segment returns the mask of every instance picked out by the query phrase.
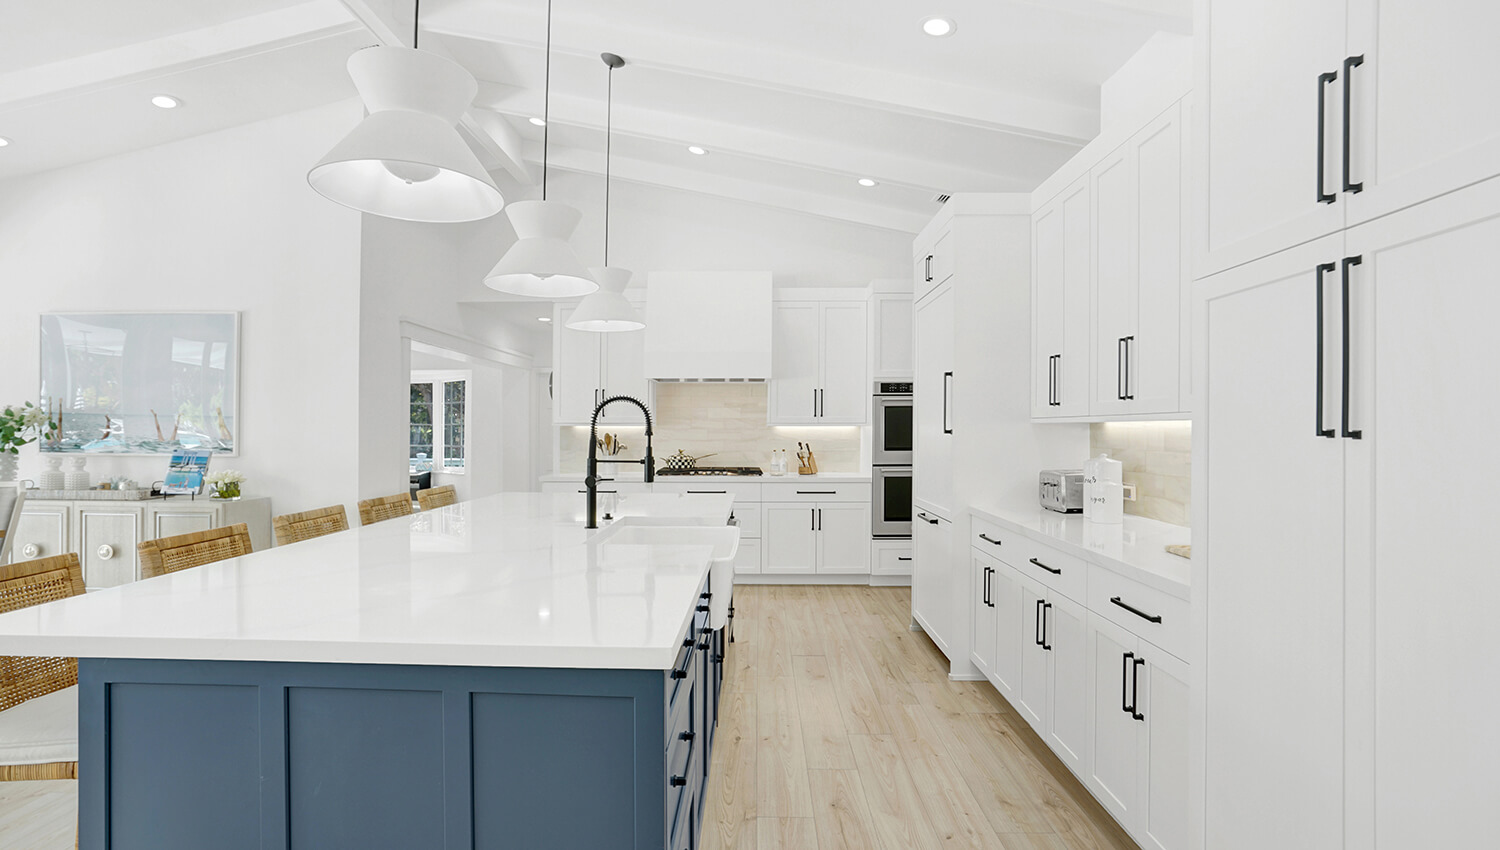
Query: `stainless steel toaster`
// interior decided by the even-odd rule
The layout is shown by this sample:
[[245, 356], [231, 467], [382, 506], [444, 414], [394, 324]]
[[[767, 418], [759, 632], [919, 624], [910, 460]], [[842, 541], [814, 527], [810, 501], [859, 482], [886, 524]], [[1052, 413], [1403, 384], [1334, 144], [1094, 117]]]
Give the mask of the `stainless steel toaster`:
[[1039, 473], [1038, 492], [1041, 506], [1049, 510], [1064, 513], [1079, 513], [1083, 511], [1084, 498], [1083, 494], [1084, 486], [1082, 469], [1070, 470], [1044, 470]]

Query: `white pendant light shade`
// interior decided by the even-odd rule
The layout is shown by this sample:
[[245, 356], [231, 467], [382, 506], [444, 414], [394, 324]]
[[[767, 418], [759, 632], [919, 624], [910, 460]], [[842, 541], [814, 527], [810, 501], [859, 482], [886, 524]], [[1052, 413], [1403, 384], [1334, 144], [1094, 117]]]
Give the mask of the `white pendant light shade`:
[[566, 326], [571, 329], [594, 332], [620, 332], [640, 330], [647, 326], [634, 306], [622, 295], [632, 275], [631, 270], [615, 267], [604, 267], [591, 269], [601, 288], [584, 299], [575, 310]]
[[336, 202], [364, 212], [402, 220], [433, 222], [461, 222], [491, 217], [504, 206], [503, 196], [454, 126], [477, 93], [476, 79], [458, 64], [425, 51], [402, 47], [382, 46], [355, 51], [348, 63], [349, 74], [370, 114], [308, 172], [308, 182], [316, 191]]
[[555, 201], [520, 201], [507, 206], [506, 213], [519, 238], [484, 279], [486, 285], [499, 291], [523, 296], [555, 299], [587, 295], [600, 289], [576, 255], [569, 240], [581, 217], [581, 213], [569, 205]]

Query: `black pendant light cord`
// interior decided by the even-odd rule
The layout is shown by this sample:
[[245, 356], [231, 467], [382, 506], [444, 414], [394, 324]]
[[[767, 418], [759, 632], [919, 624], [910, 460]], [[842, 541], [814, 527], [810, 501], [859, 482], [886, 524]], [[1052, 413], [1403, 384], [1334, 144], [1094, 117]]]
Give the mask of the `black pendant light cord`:
[[420, 5], [420, 0], [414, 0], [413, 42], [412, 45], [413, 49], [418, 49], [419, 35]]
[[612, 80], [615, 64], [609, 64], [607, 91], [606, 165], [605, 206], [604, 239], [604, 266], [608, 268], [609, 262], [610, 189], [612, 150]]
[[543, 118], [544, 140], [544, 161], [542, 189], [542, 201], [547, 199], [547, 181], [548, 159], [550, 140], [550, 68], [552, 37], [552, 1], [548, 0], [547, 10], [544, 83], [544, 114]]

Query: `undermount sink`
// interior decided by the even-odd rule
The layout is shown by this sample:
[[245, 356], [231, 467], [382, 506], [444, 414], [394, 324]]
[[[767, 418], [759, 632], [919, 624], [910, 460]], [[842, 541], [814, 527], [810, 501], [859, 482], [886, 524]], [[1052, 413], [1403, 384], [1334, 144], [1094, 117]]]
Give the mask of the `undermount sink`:
[[713, 594], [709, 616], [709, 626], [717, 630], [727, 624], [735, 572], [734, 563], [740, 540], [740, 530], [737, 526], [723, 525], [683, 524], [681, 519], [654, 517], [624, 517], [597, 533], [588, 541], [590, 545], [704, 545], [712, 547], [710, 571]]

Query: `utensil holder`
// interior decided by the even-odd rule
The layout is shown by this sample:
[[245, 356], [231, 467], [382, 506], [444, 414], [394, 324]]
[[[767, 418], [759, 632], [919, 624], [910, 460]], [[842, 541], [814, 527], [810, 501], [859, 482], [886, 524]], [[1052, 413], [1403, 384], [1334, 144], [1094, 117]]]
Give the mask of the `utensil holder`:
[[798, 475], [810, 475], [817, 474], [818, 470], [816, 459], [814, 454], [809, 449], [806, 453], [806, 459], [804, 464], [798, 466]]

